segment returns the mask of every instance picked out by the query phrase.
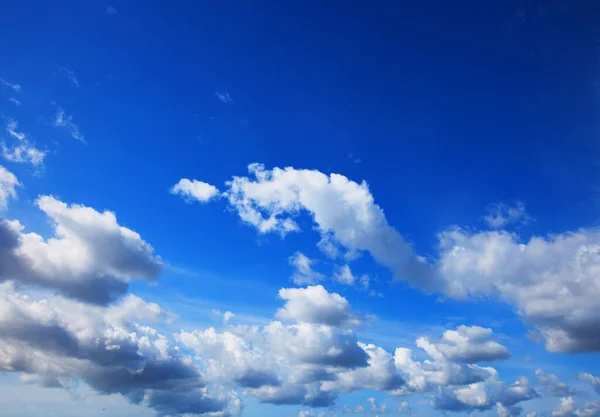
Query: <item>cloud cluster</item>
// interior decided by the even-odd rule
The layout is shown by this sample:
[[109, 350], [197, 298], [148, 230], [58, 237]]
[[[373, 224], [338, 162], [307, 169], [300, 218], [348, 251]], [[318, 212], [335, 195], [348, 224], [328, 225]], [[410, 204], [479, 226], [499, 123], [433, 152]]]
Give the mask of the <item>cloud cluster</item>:
[[[302, 213], [308, 213], [312, 218], [321, 237], [319, 246], [330, 257], [366, 251], [380, 264], [389, 268], [397, 279], [402, 279], [429, 293], [438, 293], [457, 299], [494, 297], [511, 304], [545, 341], [547, 350], [555, 352], [600, 351], [600, 334], [594, 330], [600, 326], [600, 309], [596, 300], [600, 298], [600, 282], [597, 277], [600, 266], [600, 230], [587, 229], [546, 236], [534, 236], [523, 242], [517, 234], [500, 229], [510, 223], [528, 219], [523, 206], [497, 205], [487, 220], [497, 230], [469, 231], [455, 226], [438, 234], [438, 256], [428, 261], [416, 253], [408, 242], [388, 222], [382, 209], [376, 203], [365, 182], [358, 183], [338, 174], [328, 175], [318, 171], [290, 168], [267, 170], [262, 164], [249, 165], [250, 176], [234, 176], [224, 193], [230, 205], [244, 222], [256, 228], [259, 233], [275, 232], [283, 235], [300, 230], [295, 218]], [[336, 276], [342, 282], [356, 279], [346, 270], [340, 270]]]

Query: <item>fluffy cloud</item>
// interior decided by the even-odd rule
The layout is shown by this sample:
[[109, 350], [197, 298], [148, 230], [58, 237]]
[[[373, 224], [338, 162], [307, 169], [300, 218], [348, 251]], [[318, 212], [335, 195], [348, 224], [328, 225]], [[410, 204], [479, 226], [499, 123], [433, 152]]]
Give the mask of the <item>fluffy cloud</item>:
[[551, 396], [565, 397], [568, 396], [575, 395], [577, 392], [568, 385], [560, 380], [556, 375], [552, 374], [546, 374], [542, 369], [537, 369], [535, 373], [540, 383], [545, 389], [547, 394]]
[[520, 415], [521, 411], [523, 410], [519, 407], [506, 407], [500, 403], [496, 403], [496, 412], [498, 417], [511, 417]]
[[4, 167], [0, 165], [0, 210], [5, 210], [8, 203], [8, 200], [17, 198], [16, 188], [21, 185], [16, 176]]
[[484, 328], [477, 326], [460, 326], [455, 330], [448, 330], [444, 332], [440, 341], [432, 343], [426, 338], [419, 339], [418, 346], [423, 348], [433, 357], [437, 359], [443, 357], [450, 361], [468, 363], [472, 363], [484, 361], [494, 361], [508, 358], [510, 354], [507, 348], [492, 339], [492, 330], [488, 328]]
[[194, 415], [212, 412], [223, 413], [231, 400], [231, 393], [219, 392], [211, 396], [196, 367], [173, 346], [166, 337], [150, 327], [138, 324], [137, 321], [155, 321], [169, 317], [157, 305], [146, 303], [137, 297], [129, 296], [119, 304], [109, 307], [96, 307], [58, 297], [36, 300], [20, 295], [8, 284], [2, 284], [0, 290], [0, 370], [11, 372], [23, 372], [31, 380], [49, 387], [60, 387], [69, 388], [72, 380], [81, 380], [96, 391], [105, 394], [119, 393], [134, 403], [149, 407], [157, 411], [159, 415]]
[[336, 293], [330, 293], [322, 285], [317, 285], [304, 288], [284, 288], [279, 291], [279, 297], [286, 301], [284, 307], [278, 310], [277, 317], [282, 320], [287, 320], [328, 325], [337, 327], [347, 325], [354, 326], [360, 324], [360, 320], [352, 313], [350, 305], [345, 298]]
[[573, 416], [573, 412], [575, 408], [575, 400], [571, 397], [565, 397], [560, 399], [560, 403], [552, 412], [552, 417], [564, 417]]
[[[499, 380], [495, 372], [485, 381], [458, 387], [440, 387], [437, 394], [434, 398], [433, 405], [437, 409], [449, 411], [482, 410], [488, 409], [495, 405], [499, 404], [505, 408], [510, 408], [521, 402], [533, 399], [539, 396], [535, 390], [531, 387], [528, 379], [524, 377], [520, 377], [514, 384], [505, 384]], [[512, 411], [516, 411], [515, 407]]]
[[514, 305], [527, 321], [535, 325], [546, 342], [546, 349], [556, 352], [571, 352], [594, 351], [600, 349], [600, 338], [595, 330], [600, 324], [600, 310], [596, 301], [600, 296], [600, 283], [596, 278], [600, 269], [600, 231], [581, 229], [577, 232], [550, 236], [546, 238], [532, 237], [527, 243], [521, 243], [516, 235], [503, 231], [469, 233], [461, 229], [452, 229], [440, 234], [442, 254], [439, 264], [441, 275], [445, 277], [445, 292], [457, 298], [469, 296], [497, 296]]
[[600, 377], [597, 377], [592, 375], [588, 373], [581, 373], [580, 372], [579, 377], [580, 380], [589, 382], [597, 393], [600, 395]]
[[276, 232], [284, 235], [299, 228], [293, 217], [303, 211], [310, 214], [323, 238], [330, 244], [340, 245], [350, 251], [368, 251], [380, 263], [390, 268], [398, 278], [405, 279], [424, 288], [433, 289], [434, 270], [421, 258], [416, 256], [412, 248], [395, 229], [389, 225], [381, 208], [376, 204], [365, 182], [358, 184], [341, 175], [335, 174], [327, 175], [315, 170], [299, 170], [292, 168], [266, 170], [262, 164], [250, 164], [249, 169], [251, 177], [235, 177], [227, 183], [228, 188], [225, 193], [231, 206], [236, 210], [243, 221], [257, 228], [260, 233]]
[[219, 195], [218, 189], [213, 185], [200, 181], [183, 178], [169, 190], [171, 193], [180, 195], [189, 201], [207, 202]]
[[[456, 299], [494, 297], [511, 304], [545, 341], [547, 350], [555, 352], [600, 351], [600, 339], [594, 330], [600, 325], [600, 310], [595, 302], [600, 296], [600, 285], [596, 277], [600, 268], [600, 233], [594, 228], [543, 237], [534, 236], [524, 243], [516, 234], [501, 230], [471, 232], [455, 227], [439, 233], [439, 255], [429, 262], [414, 252], [411, 246], [387, 221], [382, 209], [375, 202], [366, 183], [356, 183], [341, 175], [291, 168], [266, 170], [262, 164], [250, 164], [248, 177], [235, 177], [227, 183], [226, 195], [230, 205], [243, 221], [255, 227], [261, 233], [277, 232], [283, 235], [300, 229], [295, 219], [300, 213], [309, 213], [322, 237], [319, 245], [329, 256], [336, 257], [341, 249], [353, 253], [368, 251], [376, 261], [392, 270], [396, 278], [405, 280], [427, 292], [437, 292]], [[500, 205], [487, 218], [493, 227], [501, 227], [511, 222], [528, 219], [522, 205], [511, 207]], [[343, 273], [338, 276], [348, 282], [350, 275]]]
[[57, 291], [66, 296], [97, 304], [107, 304], [127, 293], [128, 282], [133, 279], [155, 280], [162, 268], [161, 260], [152, 255], [152, 247], [140, 238], [139, 234], [118, 224], [115, 214], [107, 211], [100, 213], [91, 208], [79, 205], [68, 205], [50, 196], [42, 196], [35, 203], [51, 220], [55, 236], [48, 239], [34, 233], [23, 233], [23, 227], [16, 221], [0, 221], [0, 257], [3, 261], [0, 267], [0, 281], [12, 280], [24, 284], [40, 286]]
[[323, 279], [324, 275], [312, 269], [312, 266], [315, 261], [309, 258], [300, 252], [297, 252], [289, 258], [290, 264], [294, 267], [295, 271], [291, 278], [295, 285], [310, 285], [315, 284]]

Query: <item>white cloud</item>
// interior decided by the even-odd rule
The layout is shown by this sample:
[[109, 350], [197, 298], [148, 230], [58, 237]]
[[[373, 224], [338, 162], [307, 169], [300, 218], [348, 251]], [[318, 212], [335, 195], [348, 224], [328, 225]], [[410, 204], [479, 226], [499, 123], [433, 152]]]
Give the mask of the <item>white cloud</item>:
[[277, 318], [282, 320], [321, 324], [339, 327], [348, 325], [353, 326], [360, 324], [360, 320], [352, 313], [350, 305], [345, 298], [336, 293], [330, 293], [320, 285], [303, 288], [283, 288], [279, 290], [279, 297], [286, 301], [285, 306], [277, 311]]
[[588, 373], [583, 372], [578, 375], [580, 380], [589, 382], [598, 395], [600, 395], [600, 377], [595, 376]]
[[594, 330], [600, 326], [600, 311], [597, 307], [597, 301], [600, 297], [600, 282], [597, 278], [600, 267], [600, 231], [581, 229], [576, 232], [553, 235], [546, 237], [532, 237], [526, 242], [521, 242], [517, 235], [503, 231], [489, 231], [470, 233], [454, 227], [440, 234], [441, 256], [439, 262], [439, 270], [445, 281], [443, 292], [455, 298], [494, 296], [512, 304], [527, 322], [534, 325], [545, 340], [547, 350], [555, 352], [569, 352], [596, 351], [600, 349], [600, 334]]
[[155, 280], [162, 269], [162, 261], [152, 255], [152, 247], [135, 232], [118, 224], [115, 214], [107, 211], [100, 213], [91, 208], [80, 205], [68, 205], [50, 196], [42, 196], [35, 203], [51, 220], [55, 235], [48, 239], [34, 233], [22, 233], [23, 227], [17, 222], [0, 221], [0, 234], [5, 243], [0, 249], [0, 259], [5, 260], [0, 267], [0, 281], [15, 279], [20, 283], [40, 286], [57, 291], [66, 296], [99, 304], [106, 304], [125, 294], [130, 280], [137, 279]]
[[54, 121], [54, 127], [60, 127], [67, 131], [68, 134], [75, 139], [85, 143], [85, 139], [83, 134], [80, 130], [77, 124], [73, 123], [73, 117], [65, 112], [64, 108], [58, 107], [57, 110]]
[[114, 15], [117, 14], [117, 10], [111, 5], [108, 5], [106, 9], [106, 13], [110, 15]]
[[111, 307], [95, 307], [57, 297], [39, 300], [34, 300], [18, 293], [5, 284], [0, 285], [0, 370], [11, 372], [22, 372], [29, 380], [45, 386], [69, 388], [72, 380], [81, 380], [97, 392], [105, 394], [119, 393], [133, 403], [150, 407], [162, 415], [171, 414], [219, 412], [227, 407], [230, 398], [223, 394], [210, 395], [196, 367], [183, 357], [167, 338], [152, 328], [136, 324], [136, 320], [153, 321], [160, 319], [162, 312], [158, 306], [146, 303], [139, 299], [126, 298], [122, 303]]
[[493, 205], [488, 208], [488, 214], [483, 218], [489, 226], [493, 228], [503, 228], [510, 224], [519, 223], [526, 224], [530, 222], [531, 218], [527, 213], [524, 204], [521, 202], [517, 202], [513, 207], [504, 203], [498, 203]]
[[172, 194], [179, 195], [189, 201], [193, 200], [204, 203], [218, 196], [219, 192], [216, 187], [207, 183], [200, 181], [183, 178], [169, 190]]
[[64, 66], [57, 68], [57, 70], [58, 74], [62, 74], [62, 75], [66, 76], [69, 81], [70, 82], [77, 87], [80, 87], [80, 85], [76, 75], [74, 71]]
[[560, 380], [556, 375], [552, 374], [547, 374], [541, 369], [537, 369], [535, 372], [537, 378], [540, 384], [545, 388], [547, 395], [563, 397], [575, 395], [576, 391], [568, 385]]
[[18, 131], [18, 123], [10, 118], [7, 122], [6, 130], [14, 144], [11, 146], [7, 146], [6, 143], [2, 143], [2, 156], [8, 161], [20, 163], [29, 163], [35, 166], [39, 166], [43, 165], [44, 159], [47, 153], [46, 151], [41, 151], [29, 142], [25, 133]]
[[0, 165], [0, 210], [6, 209], [9, 200], [17, 198], [16, 188], [22, 185], [21, 184], [15, 175], [9, 171], [4, 167]]
[[5, 86], [15, 91], [15, 92], [19, 92], [23, 89], [22, 88], [19, 84], [9, 82], [9, 81], [2, 79], [0, 79], [0, 84]]
[[228, 92], [216, 92], [215, 94], [218, 100], [223, 103], [226, 104], [235, 104], [232, 98]]
[[322, 280], [324, 275], [312, 269], [312, 265], [316, 262], [300, 252], [297, 252], [289, 258], [289, 263], [296, 269], [291, 278], [295, 285], [300, 285], [315, 284]]
[[[600, 311], [596, 307], [596, 300], [600, 298], [600, 283], [595, 278], [600, 270], [600, 230], [586, 229], [543, 237], [535, 236], [523, 243], [517, 234], [501, 230], [470, 232], [453, 226], [439, 234], [438, 256], [429, 262], [417, 254], [398, 232], [388, 224], [382, 209], [375, 203], [366, 183], [356, 183], [341, 175], [291, 168], [267, 170], [262, 164], [250, 164], [248, 177], [232, 177], [224, 194], [243, 221], [253, 226], [262, 234], [273, 232], [283, 235], [300, 229], [294, 218], [302, 213], [308, 213], [312, 218], [321, 237], [318, 245], [329, 257], [336, 258], [342, 250], [352, 254], [368, 251], [377, 262], [389, 268], [397, 279], [402, 279], [427, 292], [439, 293], [455, 299], [491, 297], [509, 303], [545, 341], [547, 350], [557, 352], [600, 351], [600, 336], [595, 330], [600, 324]], [[529, 219], [521, 203], [512, 208], [502, 204], [496, 206], [488, 220], [496, 227]], [[348, 274], [337, 274], [341, 279], [352, 280]]]
[[526, 415], [526, 417], [537, 417], [537, 412], [528, 412]]
[[8, 100], [17, 106], [20, 106], [21, 104], [21, 102], [17, 99], [13, 97], [9, 97]]
[[575, 400], [571, 397], [565, 397], [560, 399], [560, 403], [552, 412], [552, 417], [565, 417], [572, 416], [575, 408]]
[[221, 312], [220, 310], [214, 309], [211, 312], [222, 320], [223, 324], [228, 324], [230, 320], [234, 318], [235, 314], [233, 312], [229, 311]]
[[434, 270], [421, 258], [416, 256], [412, 248], [395, 229], [389, 225], [381, 208], [376, 204], [365, 182], [358, 184], [341, 175], [335, 174], [327, 175], [315, 170], [299, 170], [289, 167], [284, 169], [276, 168], [269, 171], [262, 164], [251, 164], [248, 169], [252, 177], [235, 177], [227, 183], [229, 189], [225, 192], [231, 206], [236, 210], [243, 221], [257, 228], [260, 233], [276, 232], [283, 235], [299, 229], [293, 217], [303, 211], [309, 212], [326, 243], [320, 246], [331, 249], [331, 245], [345, 247], [349, 252], [369, 251], [378, 262], [390, 268], [398, 278], [407, 279], [412, 283], [428, 289], [433, 289]]
[[443, 357], [448, 360], [455, 362], [472, 363], [484, 361], [491, 361], [500, 360], [508, 358], [510, 354], [507, 348], [492, 339], [492, 330], [488, 328], [484, 328], [477, 326], [467, 326], [461, 325], [455, 330], [449, 330], [445, 331], [440, 341], [432, 344], [427, 338], [420, 338], [417, 343], [419, 347], [424, 348], [433, 358], [440, 359]]
[[412, 410], [408, 402], [406, 401], [402, 401], [399, 406], [397, 411], [400, 413], [411, 414], [412, 412]]
[[512, 417], [520, 415], [520, 414], [522, 410], [520, 407], [507, 407], [503, 405], [501, 404], [503, 403], [497, 403], [496, 406], [496, 412], [498, 417]]
[[390, 411], [386, 404], [383, 404], [380, 406], [377, 405], [377, 401], [372, 397], [367, 398], [367, 400], [369, 404], [369, 409], [370, 413], [377, 414], [382, 414], [386, 413]]

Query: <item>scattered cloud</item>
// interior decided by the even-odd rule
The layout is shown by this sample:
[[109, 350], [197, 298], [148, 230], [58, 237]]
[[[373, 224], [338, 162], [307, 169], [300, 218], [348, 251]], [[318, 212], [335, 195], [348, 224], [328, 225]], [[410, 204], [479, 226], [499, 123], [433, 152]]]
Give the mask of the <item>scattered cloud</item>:
[[172, 187], [169, 191], [173, 194], [182, 196], [187, 201], [197, 201], [202, 203], [207, 202], [219, 195], [218, 189], [214, 186], [204, 182], [196, 180], [190, 180], [183, 177], [179, 182]]
[[212, 312], [215, 316], [219, 317], [222, 320], [223, 324], [228, 324], [230, 320], [234, 318], [235, 316], [234, 312], [229, 311], [221, 312], [220, 310], [214, 309], [213, 308]]
[[349, 265], [345, 265], [338, 267], [334, 274], [334, 279], [338, 282], [345, 285], [352, 286], [356, 284], [360, 286], [361, 289], [366, 290], [369, 288], [370, 283], [370, 279], [368, 275], [364, 274], [359, 277], [354, 275], [350, 269]]
[[297, 252], [289, 258], [289, 263], [293, 266], [295, 270], [291, 278], [296, 285], [307, 285], [316, 284], [324, 278], [323, 274], [313, 270], [312, 265], [316, 262], [300, 252]]
[[16, 106], [20, 106], [21, 104], [21, 102], [17, 99], [13, 97], [9, 97], [8, 100], [16, 105]]
[[556, 375], [552, 374], [547, 374], [541, 369], [537, 369], [535, 372], [537, 378], [539, 382], [544, 388], [547, 394], [551, 396], [565, 397], [575, 395], [578, 393], [575, 390], [565, 383], [561, 381]]
[[39, 168], [43, 165], [44, 159], [48, 151], [43, 151], [37, 148], [29, 142], [25, 133], [18, 131], [18, 123], [10, 118], [7, 122], [7, 126], [6, 130], [13, 143], [8, 146], [4, 141], [2, 144], [2, 154], [3, 158], [9, 161], [19, 163], [29, 163]]
[[[16, 188], [21, 186], [21, 184], [15, 175], [9, 171], [4, 167], [0, 165], [0, 210], [5, 210], [10, 199], [16, 199], [17, 197]], [[4, 259], [1, 255], [0, 259]]]
[[351, 153], [350, 154], [349, 152], [348, 157], [353, 163], [358, 164], [362, 162], [362, 160], [361, 159], [356, 157]]
[[488, 214], [484, 218], [485, 222], [491, 227], [496, 229], [505, 227], [508, 225], [517, 223], [524, 224], [528, 224], [532, 219], [527, 213], [524, 204], [521, 202], [517, 202], [513, 207], [504, 203], [498, 203], [493, 205], [488, 208]]
[[221, 103], [228, 104], [235, 104], [233, 100], [228, 92], [216, 92], [215, 94], [217, 98]]
[[60, 75], [64, 75], [69, 81], [69, 82], [77, 87], [80, 87], [80, 85], [77, 77], [74, 71], [64, 66], [57, 68], [57, 74]]
[[106, 13], [110, 15], [115, 15], [117, 14], [117, 10], [111, 5], [108, 5], [106, 9]]
[[[268, 170], [261, 164], [249, 164], [250, 177], [233, 177], [224, 193], [230, 205], [245, 223], [255, 227], [260, 234], [274, 232], [283, 235], [300, 229], [294, 218], [302, 212], [309, 213], [322, 237], [318, 246], [332, 256], [344, 250], [351, 253], [369, 252], [378, 263], [389, 268], [395, 276], [428, 293], [439, 293], [454, 299], [496, 297], [514, 306], [516, 311], [545, 339], [547, 350], [555, 352], [600, 351], [600, 334], [594, 331], [600, 324], [600, 311], [595, 307], [600, 291], [594, 272], [600, 268], [600, 232], [595, 229], [586, 229], [543, 237], [533, 236], [526, 242], [521, 242], [518, 234], [504, 230], [468, 231], [454, 226], [439, 233], [438, 256], [430, 261], [418, 255], [400, 233], [389, 225], [381, 208], [376, 204], [365, 181], [359, 184], [339, 174], [327, 174], [314, 170], [295, 169], [291, 167]], [[495, 226], [528, 218], [521, 205], [511, 210], [501, 205], [491, 221]]]
[[78, 126], [73, 121], [73, 117], [65, 112], [64, 108], [58, 107], [54, 120], [54, 126], [63, 128], [70, 136], [77, 140], [81, 141], [82, 143], [86, 143], [84, 136], [81, 132]]
[[581, 381], [585, 381], [589, 382], [598, 395], [600, 395], [600, 377], [595, 376], [588, 373], [583, 372], [578, 375], [578, 376]]
[[23, 89], [22, 88], [19, 84], [9, 82], [9, 81], [2, 79], [0, 79], [0, 84], [5, 86], [15, 91], [15, 92], [19, 92]]

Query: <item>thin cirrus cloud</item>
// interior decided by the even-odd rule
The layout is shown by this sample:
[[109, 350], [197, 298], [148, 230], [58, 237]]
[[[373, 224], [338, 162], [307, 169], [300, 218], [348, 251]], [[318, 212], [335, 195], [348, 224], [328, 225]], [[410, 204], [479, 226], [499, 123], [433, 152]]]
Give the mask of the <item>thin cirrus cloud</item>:
[[83, 143], [86, 143], [85, 138], [83, 134], [80, 130], [78, 125], [73, 121], [73, 116], [69, 115], [62, 107], [57, 107], [56, 113], [53, 121], [53, 125], [58, 128], [62, 128], [64, 130], [73, 138]]
[[66, 77], [69, 82], [76, 87], [80, 87], [80, 84], [78, 79], [74, 71], [64, 66], [62, 66], [58, 68], [56, 73], [61, 76], [62, 76]]
[[357, 183], [340, 174], [325, 174], [316, 170], [295, 169], [291, 167], [268, 170], [261, 164], [249, 164], [249, 176], [235, 176], [227, 183], [223, 193], [229, 205], [245, 223], [255, 228], [260, 234], [277, 233], [283, 236], [300, 230], [294, 218], [298, 213], [305, 212], [311, 216], [320, 235], [319, 248], [327, 248], [328, 255], [336, 255], [329, 249], [334, 248], [348, 253], [367, 252], [380, 264], [390, 269], [396, 277], [428, 293], [435, 293], [459, 300], [483, 297], [496, 297], [514, 307], [516, 312], [532, 325], [540, 338], [545, 341], [546, 349], [553, 352], [587, 352], [600, 351], [600, 335], [596, 330], [600, 325], [600, 311], [597, 307], [600, 291], [595, 272], [600, 266], [600, 232], [593, 228], [581, 228], [576, 231], [521, 239], [518, 234], [499, 228], [510, 220], [524, 220], [524, 207], [512, 211], [503, 209], [492, 219], [493, 230], [475, 230], [452, 226], [438, 233], [437, 257], [428, 260], [418, 254], [396, 229], [389, 224], [380, 206], [376, 204], [366, 182]]

